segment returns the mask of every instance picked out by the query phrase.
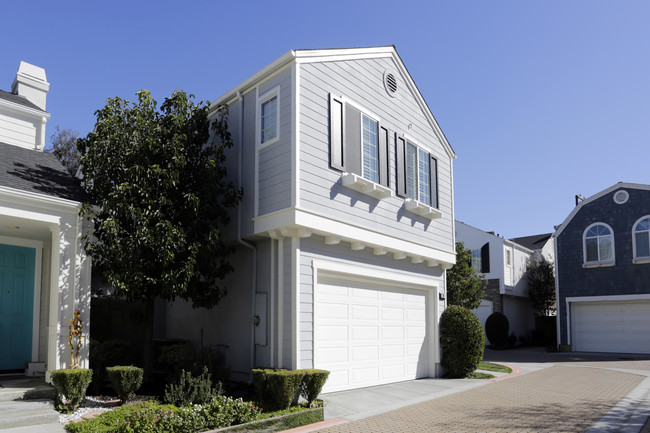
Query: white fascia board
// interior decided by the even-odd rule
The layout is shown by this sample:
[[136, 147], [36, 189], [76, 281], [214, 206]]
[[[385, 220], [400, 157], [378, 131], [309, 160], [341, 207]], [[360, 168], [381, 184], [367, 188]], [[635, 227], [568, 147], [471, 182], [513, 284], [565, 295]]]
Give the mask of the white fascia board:
[[242, 94], [246, 92], [247, 89], [253, 87], [268, 76], [274, 73], [278, 70], [282, 68], [295, 59], [295, 51], [291, 50], [250, 77], [215, 100], [210, 105], [210, 114], [218, 107], [237, 98], [238, 93]]
[[0, 99], [0, 106], [5, 108], [13, 112], [21, 114], [26, 115], [37, 120], [40, 120], [44, 118], [47, 120], [51, 117], [50, 113], [42, 110], [29, 107], [3, 99]]
[[81, 207], [81, 203], [76, 201], [46, 195], [7, 187], [0, 186], [0, 197], [4, 203], [9, 203], [26, 204], [37, 207], [56, 212], [61, 212], [62, 210], [66, 212], [78, 212]]
[[582, 201], [575, 207], [569, 215], [555, 232], [553, 235], [553, 237], [557, 238], [583, 206], [614, 191], [618, 189], [623, 188], [646, 190], [650, 190], [650, 185], [642, 184], [628, 183], [620, 182]]
[[569, 303], [590, 302], [620, 302], [631, 301], [646, 300], [650, 300], [650, 294], [632, 294], [628, 295], [616, 295], [594, 296], [574, 297], [570, 297], [564, 298], [568, 306]]
[[285, 227], [307, 228], [311, 233], [323, 236], [336, 236], [347, 242], [354, 241], [362, 243], [371, 248], [383, 247], [393, 251], [400, 251], [412, 256], [420, 256], [426, 259], [447, 263], [452, 265], [456, 263], [456, 252], [447, 252], [432, 248], [425, 245], [393, 237], [380, 232], [352, 225], [348, 223], [335, 220], [326, 216], [316, 214], [299, 209], [291, 208], [285, 210], [272, 213], [254, 219], [254, 234], [265, 235], [269, 232]]
[[49, 224], [60, 225], [61, 221], [60, 217], [49, 214], [17, 209], [3, 206], [0, 206], [0, 215], [6, 215], [17, 218]]

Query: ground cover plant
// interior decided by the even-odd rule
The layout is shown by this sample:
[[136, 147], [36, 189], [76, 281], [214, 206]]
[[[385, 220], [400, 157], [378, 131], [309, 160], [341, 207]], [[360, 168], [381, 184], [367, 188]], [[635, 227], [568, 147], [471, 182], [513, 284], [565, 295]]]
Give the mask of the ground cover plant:
[[512, 369], [506, 366], [498, 364], [488, 362], [484, 361], [480, 361], [477, 368], [479, 370], [493, 371], [497, 372], [510, 373], [512, 372]]

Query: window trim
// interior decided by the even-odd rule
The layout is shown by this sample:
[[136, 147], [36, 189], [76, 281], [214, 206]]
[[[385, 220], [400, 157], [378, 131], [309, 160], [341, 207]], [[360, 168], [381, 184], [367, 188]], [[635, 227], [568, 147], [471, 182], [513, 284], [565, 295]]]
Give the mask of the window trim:
[[[369, 182], [380, 184], [381, 171], [380, 150], [380, 137], [381, 131], [380, 120], [373, 115], [369, 114], [365, 111], [357, 107], [360, 112], [360, 141], [361, 171], [360, 176]], [[365, 156], [364, 149], [364, 116], [376, 124], [376, 151], [377, 171], [376, 173], [377, 181], [374, 181], [365, 177], [364, 168], [365, 167], [364, 160]]]
[[[587, 227], [583, 232], [582, 236], [583, 256], [583, 268], [596, 267], [613, 266], [615, 263], [615, 239], [614, 230], [607, 224], [603, 222], [594, 222]], [[604, 260], [588, 261], [587, 258], [586, 235], [589, 230], [597, 225], [601, 225], [609, 229], [611, 238], [611, 253], [612, 251], [611, 259]], [[600, 248], [598, 256], [600, 260]]]
[[[477, 273], [481, 273], [482, 271], [483, 266], [482, 261], [482, 253], [481, 249], [471, 249], [471, 267], [477, 271]], [[475, 255], [476, 252], [476, 257]]]
[[[407, 150], [409, 145], [413, 146], [416, 150], [416, 174], [415, 172], [416, 184], [415, 188], [417, 194], [417, 198], [410, 197], [406, 194], [404, 199], [410, 199], [437, 210], [439, 209], [438, 189], [437, 168], [437, 158], [434, 157], [429, 150], [422, 146], [417, 141], [406, 135], [401, 137], [404, 141], [404, 193], [407, 194], [408, 178], [408, 165]], [[429, 180], [429, 204], [425, 201], [420, 200], [420, 153], [422, 150], [429, 158], [428, 164], [429, 168], [428, 176]], [[432, 179], [432, 173], [431, 162], [433, 159], [436, 163], [435, 171], [436, 173], [436, 179]], [[435, 195], [432, 191], [435, 186]]]
[[[258, 149], [266, 147], [279, 141], [281, 133], [280, 122], [280, 87], [276, 85], [276, 87], [257, 97], [256, 122], [256, 141]], [[276, 136], [263, 142], [262, 139], [262, 130], [261, 126], [262, 122], [262, 105], [275, 97], [276, 99]]]
[[[638, 256], [637, 254], [636, 235], [636, 231], [637, 227], [642, 221], [646, 219], [650, 219], [650, 215], [645, 215], [641, 217], [633, 224], [631, 232], [632, 241], [633, 249], [633, 264], [639, 264], [650, 263], [650, 255], [646, 256]], [[650, 238], [650, 230], [643, 232], [647, 232], [647, 233]]]

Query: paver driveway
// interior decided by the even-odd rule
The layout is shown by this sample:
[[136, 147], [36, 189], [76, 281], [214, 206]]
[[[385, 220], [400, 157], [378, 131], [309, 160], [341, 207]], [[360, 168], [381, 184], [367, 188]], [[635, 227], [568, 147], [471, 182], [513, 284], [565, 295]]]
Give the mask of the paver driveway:
[[645, 377], [637, 374], [596, 368], [563, 365], [547, 368], [463, 392], [359, 420], [319, 430], [326, 433], [347, 432], [472, 432], [551, 432], [555, 433], [570, 432], [583, 432], [599, 420], [624, 397], [638, 385]]

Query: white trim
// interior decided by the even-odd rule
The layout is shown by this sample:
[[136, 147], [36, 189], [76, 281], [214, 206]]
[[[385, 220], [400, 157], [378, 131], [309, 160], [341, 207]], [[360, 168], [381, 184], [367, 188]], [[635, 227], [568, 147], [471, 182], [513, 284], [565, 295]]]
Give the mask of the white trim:
[[569, 215], [555, 232], [553, 236], [558, 237], [574, 217], [580, 210], [585, 205], [614, 191], [622, 188], [643, 190], [650, 191], [650, 185], [629, 183], [620, 182], [582, 201], [576, 206]]
[[283, 368], [283, 338], [284, 326], [283, 322], [284, 318], [283, 310], [284, 306], [284, 298], [283, 294], [284, 286], [284, 280], [283, 276], [284, 272], [284, 241], [282, 237], [278, 241], [278, 290], [278, 351], [277, 368]]
[[292, 306], [292, 352], [291, 369], [296, 370], [300, 368], [300, 282], [300, 239], [297, 235], [291, 238], [292, 258], [292, 262], [291, 266], [292, 274], [291, 288], [292, 298], [291, 302]]
[[[431, 179], [431, 161], [432, 153], [423, 146], [418, 143], [418, 141], [407, 134], [402, 134], [405, 141], [404, 158], [404, 172], [407, 179], [408, 179], [408, 170], [409, 166], [407, 157], [409, 144], [416, 149], [416, 165], [415, 169], [416, 189], [416, 198], [406, 196], [404, 205], [405, 209], [422, 216], [426, 216], [430, 219], [438, 218], [442, 217], [442, 213], [438, 208], [434, 207], [430, 204], [420, 200], [420, 149], [429, 156], [429, 171], [428, 175], [429, 179], [429, 201], [432, 202], [433, 198], [431, 191], [434, 180], [436, 183], [435, 188], [439, 195], [439, 189], [437, 183], [438, 179]], [[433, 209], [438, 212], [433, 213], [427, 212], [425, 208], [406, 203], [409, 198], [423, 204], [428, 208]], [[436, 161], [439, 159], [434, 157]], [[438, 203], [440, 201], [438, 197]], [[408, 181], [406, 187], [408, 186]], [[426, 215], [431, 215], [430, 217]]]
[[[279, 141], [281, 136], [280, 125], [280, 87], [279, 85], [259, 96], [259, 87], [257, 87], [256, 124], [256, 148], [258, 151]], [[263, 142], [261, 140], [261, 127], [262, 105], [275, 97], [276, 99], [276, 136]]]
[[293, 119], [291, 131], [291, 147], [292, 167], [293, 171], [292, 182], [292, 193], [291, 202], [292, 207], [300, 207], [300, 157], [301, 153], [300, 114], [300, 91], [301, 87], [300, 80], [300, 67], [294, 63], [292, 70], [293, 77], [292, 82], [293, 108], [292, 106]]
[[274, 351], [275, 347], [274, 340], [276, 336], [274, 333], [275, 331], [275, 303], [274, 305], [275, 298], [274, 287], [277, 283], [277, 277], [276, 275], [277, 269], [275, 265], [276, 253], [275, 247], [276, 249], [275, 239], [271, 238], [270, 259], [270, 279], [269, 300], [268, 310], [269, 318], [267, 322], [269, 330], [268, 336], [270, 366], [275, 368]]
[[52, 115], [48, 112], [37, 108], [28, 107], [24, 105], [3, 99], [0, 99], [0, 107], [3, 107], [16, 113], [23, 114], [42, 122], [44, 118], [45, 119], [49, 119]]
[[[587, 268], [605, 266], [613, 266], [615, 263], [615, 238], [614, 231], [611, 226], [606, 223], [598, 221], [600, 222], [594, 222], [584, 229], [582, 236], [583, 258], [583, 268]], [[587, 258], [586, 235], [589, 230], [594, 227], [599, 225], [605, 226], [611, 233], [611, 258], [606, 260], [600, 260], [600, 244], [601, 243], [597, 242], [598, 250], [598, 260], [588, 261]], [[601, 236], [597, 236], [596, 239], [600, 239]]]
[[[316, 367], [317, 359], [315, 349], [318, 336], [316, 332], [316, 308], [318, 304], [318, 279], [322, 276], [330, 276], [348, 281], [368, 284], [370, 279], [376, 281], [379, 286], [425, 291], [426, 305], [428, 313], [427, 318], [427, 329], [429, 354], [428, 377], [435, 377], [437, 373], [437, 365], [440, 361], [439, 336], [439, 327], [435, 325], [439, 322], [439, 310], [438, 299], [441, 287], [440, 281], [431, 276], [427, 276], [395, 270], [389, 270], [385, 268], [366, 265], [335, 262], [324, 260], [312, 260], [313, 278], [313, 307], [314, 313], [312, 351], [313, 367]], [[443, 285], [441, 290], [445, 290]]]
[[40, 208], [47, 210], [55, 210], [59, 212], [61, 211], [61, 207], [74, 209], [69, 211], [78, 211], [81, 206], [80, 202], [70, 200], [38, 193], [31, 192], [2, 186], [0, 186], [0, 196], [7, 196], [2, 198], [2, 202], [17, 203], [23, 204], [27, 203], [36, 205]]
[[341, 184], [346, 187], [379, 200], [386, 198], [393, 197], [394, 195], [392, 189], [370, 180], [358, 174], [353, 173], [341, 172]]
[[[650, 256], [637, 257], [636, 244], [636, 229], [639, 223], [645, 219], [650, 218], [650, 215], [645, 215], [641, 217], [633, 224], [631, 232], [633, 249], [633, 263], [646, 263], [650, 262]], [[650, 231], [648, 231], [648, 235], [650, 238]]]
[[0, 244], [30, 248], [35, 250], [35, 261], [33, 291], [33, 309], [32, 332], [32, 337], [31, 362], [37, 362], [39, 356], [40, 322], [41, 295], [42, 285], [42, 262], [43, 242], [0, 235]]
[[[572, 336], [571, 331], [572, 315], [571, 304], [577, 303], [598, 302], [619, 302], [643, 300], [650, 300], [650, 294], [635, 294], [631, 295], [615, 295], [595, 296], [573, 297], [569, 297], [565, 298], [566, 312], [567, 342], [568, 346], [572, 344]], [[558, 335], [560, 332], [560, 328], [558, 328]], [[560, 315], [558, 311], [558, 321]], [[561, 342], [558, 338], [558, 344]]]
[[254, 233], [267, 236], [270, 231], [285, 227], [299, 227], [308, 229], [313, 234], [324, 236], [335, 236], [347, 242], [357, 241], [371, 248], [383, 247], [392, 252], [398, 252], [413, 256], [420, 256], [427, 260], [434, 260], [452, 265], [456, 263], [456, 257], [455, 252], [448, 252], [439, 250], [426, 245], [393, 237], [382, 232], [356, 226], [349, 223], [336, 220], [330, 217], [300, 209], [287, 209], [254, 218]]

